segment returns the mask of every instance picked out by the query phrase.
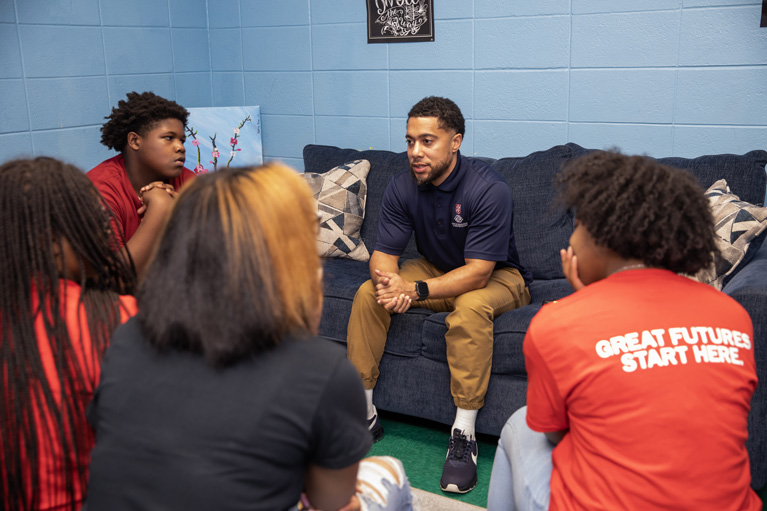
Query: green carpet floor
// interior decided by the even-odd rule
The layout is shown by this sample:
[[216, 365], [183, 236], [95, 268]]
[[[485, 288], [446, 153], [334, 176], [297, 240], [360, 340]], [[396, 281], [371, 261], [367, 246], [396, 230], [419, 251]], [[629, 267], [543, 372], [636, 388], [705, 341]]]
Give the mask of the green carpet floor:
[[401, 460], [412, 487], [482, 507], [487, 506], [487, 494], [493, 461], [497, 444], [497, 436], [478, 435], [478, 482], [475, 489], [465, 494], [458, 494], [442, 492], [439, 483], [446, 454], [449, 437], [449, 427], [439, 423], [381, 411], [380, 417], [385, 433], [383, 439], [374, 445], [369, 455], [386, 455], [395, 457]]
[[[439, 482], [447, 448], [449, 428], [445, 425], [425, 420], [381, 411], [380, 416], [385, 432], [384, 438], [373, 446], [369, 455], [386, 455], [393, 456], [401, 460], [404, 466], [412, 487], [482, 507], [487, 506], [487, 494], [493, 461], [497, 444], [497, 436], [478, 435], [478, 483], [475, 489], [464, 495], [441, 492]], [[758, 492], [763, 502], [763, 510], [767, 511], [767, 486]]]

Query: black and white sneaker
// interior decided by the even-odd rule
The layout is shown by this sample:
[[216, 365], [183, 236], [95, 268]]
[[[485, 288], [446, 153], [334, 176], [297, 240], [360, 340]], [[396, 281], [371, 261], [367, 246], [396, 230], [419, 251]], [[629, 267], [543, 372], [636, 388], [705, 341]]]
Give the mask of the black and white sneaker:
[[474, 489], [477, 483], [477, 463], [478, 449], [476, 440], [467, 438], [463, 432], [456, 428], [451, 437], [440, 483], [441, 491], [456, 493], [466, 493]]
[[380, 441], [384, 435], [384, 431], [380, 421], [377, 413], [372, 419], [368, 419], [368, 428], [371, 433], [373, 437], [373, 443]]

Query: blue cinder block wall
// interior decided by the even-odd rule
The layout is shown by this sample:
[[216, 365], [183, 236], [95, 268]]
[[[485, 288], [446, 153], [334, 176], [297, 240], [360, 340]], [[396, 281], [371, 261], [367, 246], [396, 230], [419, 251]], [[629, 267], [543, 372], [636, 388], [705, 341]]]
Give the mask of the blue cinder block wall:
[[569, 141], [596, 148], [617, 146], [626, 152], [686, 156], [767, 148], [767, 28], [759, 28], [760, 0], [635, 0], [627, 3], [608, 0], [435, 0], [436, 42], [367, 45], [364, 1], [353, 0], [0, 0], [0, 161], [19, 154], [52, 154], [88, 169], [110, 154], [99, 143], [99, 127], [110, 108], [130, 90], [150, 90], [188, 106], [261, 105], [265, 158], [280, 159], [302, 170], [301, 149], [309, 142], [349, 147], [403, 150], [407, 110], [421, 97], [432, 94], [450, 96], [460, 105], [468, 121], [463, 153], [494, 157], [517, 156]]
[[0, 162], [16, 156], [41, 155], [56, 156], [88, 170], [113, 153], [100, 144], [100, 126], [113, 107], [128, 92], [150, 90], [188, 106], [211, 106], [213, 85], [211, 66], [207, 8], [205, 0], [0, 0]]

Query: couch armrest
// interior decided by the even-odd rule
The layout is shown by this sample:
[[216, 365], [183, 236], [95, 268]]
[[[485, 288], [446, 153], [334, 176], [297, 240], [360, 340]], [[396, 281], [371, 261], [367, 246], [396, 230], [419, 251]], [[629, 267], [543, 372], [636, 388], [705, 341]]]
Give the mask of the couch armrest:
[[748, 312], [752, 320], [754, 328], [754, 353], [759, 384], [752, 398], [748, 424], [749, 438], [747, 444], [751, 464], [752, 486], [756, 489], [763, 487], [767, 481], [767, 242], [763, 244], [751, 261], [737, 273], [722, 290], [741, 304]]

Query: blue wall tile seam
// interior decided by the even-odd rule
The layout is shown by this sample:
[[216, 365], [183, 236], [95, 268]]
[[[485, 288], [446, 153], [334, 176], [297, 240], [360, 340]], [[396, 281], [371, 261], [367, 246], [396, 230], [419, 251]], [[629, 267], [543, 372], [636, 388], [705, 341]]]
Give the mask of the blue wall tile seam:
[[156, 76], [163, 76], [176, 74], [193, 73], [200, 73], [204, 71], [189, 71], [174, 73], [170, 71], [159, 71], [155, 72], [148, 72], [126, 73], [123, 72], [119, 73], [110, 73], [95, 75], [80, 75], [72, 77], [48, 77], [32, 78], [29, 80], [41, 80], [64, 79], [99, 76], [103, 76], [108, 79], [111, 78], [130, 77], [143, 76], [151, 77]]
[[[107, 115], [111, 115], [110, 100], [113, 96], [110, 84], [110, 68], [108, 60], [106, 57], [106, 45], [103, 27], [103, 14], [100, 1], [97, 2], [97, 7], [99, 15], [100, 29], [101, 49], [104, 60], [104, 66], [106, 83], [107, 99], [107, 103], [105, 107], [105, 111]], [[32, 142], [34, 145], [34, 137], [32, 137], [33, 141]], [[117, 98], [118, 100], [123, 98]]]
[[[209, 16], [208, 9], [208, 2], [206, 1], [206, 8], [205, 12], [206, 20], [206, 29], [208, 52], [208, 65], [211, 100], [211, 106], [215, 106], [216, 100], [213, 79], [213, 58], [211, 44], [211, 34], [208, 17]], [[169, 13], [169, 23], [172, 23], [170, 12]], [[244, 87], [243, 89], [243, 103], [244, 101]], [[170, 0], [168, 2], [170, 11]], [[239, 18], [241, 19], [241, 12]], [[174, 80], [174, 87], [175, 85], [175, 78]], [[244, 76], [243, 81], [244, 83]]]
[[[180, 75], [199, 74], [203, 73], [212, 74], [211, 70], [199, 70], [195, 71], [174, 71], [168, 72], [146, 73], [138, 73], [144, 75], [164, 75], [171, 74], [175, 76]], [[236, 73], [239, 71], [233, 70], [226, 70], [222, 71], [215, 71], [218, 73]], [[136, 76], [133, 74], [124, 74], [120, 75], [110, 75], [110, 77], [119, 76]], [[212, 77], [211, 79], [211, 87], [212, 85]]]
[[[658, 66], [627, 66], [605, 67], [597, 67], [593, 66], [585, 67], [571, 67], [570, 70], [587, 71], [595, 70], [600, 71], [620, 71], [641, 70], [645, 71], [650, 70], [667, 70], [672, 69], [695, 70], [730, 69], [728, 70], [739, 69], [762, 69], [767, 68], [767, 64], [736, 64], [730, 65], [726, 64], [704, 65], [678, 65]], [[548, 70], [549, 68], [528, 68], [531, 70]], [[517, 71], [517, 69], [508, 69], [508, 71]], [[568, 68], [550, 68], [552, 69], [566, 69]]]
[[[502, 124], [503, 123], [511, 123], [518, 124], [522, 123], [527, 124], [560, 125], [565, 125], [569, 122], [565, 120], [552, 120], [540, 119], [536, 120], [524, 119], [505, 119], [483, 118], [474, 118], [469, 120], [476, 123], [477, 122], [484, 123], [489, 122]], [[595, 122], [592, 124], [604, 124]], [[571, 123], [575, 125], [579, 123]], [[629, 125], [633, 123], [625, 123]]]
[[[310, 71], [314, 73], [345, 73], [368, 72], [374, 72], [387, 73], [390, 71], [394, 71], [407, 70], [405, 69], [396, 68], [389, 70], [390, 69], [372, 68], [331, 68], [333, 69], [290, 70], [294, 72], [304, 72]], [[470, 71], [464, 67], [463, 69], [440, 69], [435, 71]], [[270, 71], [262, 71], [265, 72], [284, 72], [279, 70], [272, 70]], [[261, 72], [259, 71], [247, 71], [250, 72]]]
[[[442, 73], [446, 71], [467, 73], [471, 71], [478, 73], [538, 73], [552, 71], [567, 71], [571, 69], [580, 69], [567, 66], [561, 66], [559, 67], [515, 67], [493, 68], [485, 68], [479, 67], [473, 70], [469, 69], [425, 69], [422, 71], [415, 69], [394, 69], [399, 73], [408, 73], [408, 72], [421, 74], [430, 73]], [[604, 68], [607, 69], [616, 69], [614, 68]]]
[[676, 69], [674, 79], [674, 86], [673, 105], [671, 111], [672, 116], [671, 123], [672, 127], [671, 140], [672, 155], [676, 150], [676, 118], [677, 110], [676, 105], [678, 104], [679, 92], [679, 81], [681, 54], [682, 29], [683, 7], [683, 1], [679, 9], [678, 18], [679, 28], [677, 35], [677, 52]]
[[[308, 27], [312, 26], [312, 22], [304, 24], [292, 24], [270, 25], [243, 25], [241, 24], [240, 28], [252, 30], [253, 29], [272, 29], [289, 28], [304, 27]], [[337, 24], [339, 25], [344, 24], [361, 24], [358, 22], [346, 22], [344, 23], [317, 23], [314, 25], [318, 25]], [[227, 27], [219, 27], [223, 29]], [[228, 27], [229, 28], [237, 28], [235, 27]]]
[[[0, 134], [0, 137], [4, 137], [10, 135], [31, 134], [34, 130], [28, 129], [26, 130], [14, 131], [10, 131], [4, 132]], [[40, 130], [35, 130], [35, 131], [39, 131]]]
[[[641, 10], [612, 12], [608, 11], [603, 11], [583, 13], [573, 13], [572, 16], [575, 17], [602, 16], [617, 16], [641, 14], [663, 13], [667, 13], [681, 10], [681, 7], [672, 7], [674, 8], [663, 9]], [[683, 8], [687, 10], [698, 9], [700, 8], [698, 7]]]
[[[273, 74], [277, 73], [282, 74], [303, 74], [312, 73], [312, 71], [306, 69], [302, 70], [292, 69], [288, 69], [284, 70], [268, 70], [256, 71], [252, 70], [234, 71], [215, 71], [218, 72], [241, 72], [244, 74], [252, 75], [257, 74]], [[328, 73], [336, 72], [336, 70], [325, 70], [321, 71], [315, 71], [319, 73], [322, 72], [330, 72]], [[384, 71], [380, 69], [377, 69], [373, 71]], [[342, 70], [345, 72], [346, 70]]]
[[388, 99], [388, 105], [389, 115], [387, 121], [388, 136], [389, 140], [388, 139], [389, 148], [393, 147], [392, 126], [392, 109], [391, 86], [391, 59], [390, 44], [386, 44], [386, 60], [387, 82], [387, 88], [389, 96]]
[[573, 35], [573, 18], [574, 20], [572, 5], [573, 0], [569, 0], [568, 4], [569, 12], [568, 54], [568, 65], [567, 80], [566, 103], [567, 107], [565, 108], [566, 124], [565, 132], [566, 140], [570, 141], [570, 103], [572, 88], [572, 74], [570, 71], [573, 67], [572, 57]]
[[388, 146], [390, 149], [393, 145], [391, 120], [392, 108], [391, 85], [391, 69], [389, 45], [388, 43], [386, 46], [386, 53], [387, 57], [386, 62], [387, 84], [387, 94], [388, 112], [388, 116], [386, 121], [387, 125], [388, 142]]
[[[245, 52], [244, 39], [242, 31], [242, 24], [241, 3], [240, 8], [239, 25], [238, 29], [239, 33], [240, 51], [240, 62], [243, 97], [243, 103], [246, 103], [245, 98], [247, 93], [246, 90], [246, 81], [244, 60]], [[208, 30], [210, 33], [209, 8], [208, 4], [209, 0], [206, 0], [206, 15], [208, 26]], [[211, 66], [211, 72], [213, 72], [212, 65]], [[262, 146], [262, 153], [264, 148]], [[211, 53], [211, 59], [212, 57], [212, 50]], [[313, 97], [312, 102], [313, 104]]]
[[[356, 119], [373, 120], [388, 120], [393, 118], [389, 116], [375, 115], [376, 116], [355, 115], [333, 114], [312, 114], [315, 119], [318, 118], [326, 119], [331, 118]], [[311, 114], [261, 114], [263, 115], [289, 117], [309, 117]]]
[[[613, 16], [617, 16], [629, 14], [638, 14], [664, 12], [683, 11], [719, 10], [729, 10], [759, 7], [758, 4], [750, 3], [752, 4], [726, 4], [710, 6], [683, 6], [665, 9], [640, 10], [628, 11], [621, 11], [617, 12], [613, 11], [602, 11], [583, 13], [573, 13], [572, 16], [582, 17], [585, 16], [604, 16], [608, 15]], [[500, 18], [489, 18], [492, 19], [502, 19]]]
[[[476, 2], [472, 2], [472, 21], [471, 21], [473, 49], [472, 54], [472, 70], [471, 77], [472, 97], [471, 104], [472, 118], [476, 111], [476, 49], [477, 45], [476, 36], [477, 33], [476, 28], [476, 17], [475, 19]], [[475, 151], [474, 137], [471, 137], [471, 147], [469, 153], [472, 154], [476, 154]], [[393, 147], [391, 143], [389, 147]]]
[[[708, 6], [691, 6], [682, 8], [683, 11], [691, 11], [714, 10], [733, 10], [738, 9], [743, 10], [747, 8], [753, 8], [757, 9], [761, 6], [758, 4], [751, 3], [753, 4], [740, 4]], [[755, 22], [758, 23], [758, 18]]]
[[314, 48], [312, 14], [312, 0], [308, 0], [309, 40], [309, 49], [310, 57], [309, 61], [310, 73], [311, 98], [312, 110], [312, 141], [315, 145], [317, 141], [317, 127], [316, 120], [317, 122], [315, 97], [314, 66], [314, 56], [313, 52]]
[[[472, 70], [476, 72], [498, 72], [521, 71], [543, 71], [558, 70], [581, 69], [570, 66], [533, 67], [524, 67], [517, 68], [501, 67], [497, 67], [479, 67]], [[470, 71], [465, 68], [455, 68], [451, 69], [445, 68], [434, 70], [425, 70], [422, 72], [434, 71], [440, 72], [449, 71]], [[395, 68], [394, 71], [408, 71], [421, 72], [421, 71], [411, 69]], [[615, 69], [613, 68], [604, 68], [607, 69]]]
[[[17, 41], [18, 39], [22, 75], [21, 79], [23, 84], [26, 107], [28, 127], [30, 129], [19, 132], [19, 133], [23, 133], [27, 132], [30, 133], [30, 142], [33, 156], [36, 152], [34, 143], [34, 137], [31, 136], [31, 129], [33, 124], [32, 119], [31, 110], [28, 93], [26, 68], [25, 61], [25, 55], [23, 48], [21, 37], [21, 32], [17, 27], [16, 31]], [[16, 7], [16, 3], [14, 0], [13, 5], [15, 18], [18, 23], [18, 11]]]
[[[683, 127], [688, 128], [692, 127], [697, 128], [726, 128], [757, 129], [765, 129], [765, 125], [745, 124], [734, 124], [722, 123], [710, 124], [696, 123], [674, 122], [665, 123], [651, 122], [625, 121], [569, 121], [573, 125], [592, 125], [615, 126], [623, 126], [630, 125], [648, 127]], [[563, 121], [532, 121], [524, 120], [515, 122], [538, 122], [555, 123]], [[493, 119], [474, 119], [483, 121], [487, 120], [491, 120], [495, 122], [506, 122], [506, 119], [501, 120]]]
[[[525, 19], [543, 19], [562, 18], [570, 16], [569, 14], [565, 13], [553, 13], [551, 14], [525, 15], [513, 16], [515, 15], [505, 16], [483, 17], [475, 18], [474, 22], [475, 21], [501, 21]], [[454, 21], [454, 18], [449, 20], [435, 20], [435, 25], [437, 21]], [[468, 18], [464, 18], [461, 20], [468, 20]]]
[[[169, 28], [168, 26], [170, 40], [171, 66], [171, 72], [173, 76], [173, 88], [175, 96], [175, 99], [178, 99], [178, 87], [176, 78], [175, 59], [175, 53], [172, 36], [172, 32], [170, 30], [170, 7], [169, 0], [167, 0], [167, 4], [169, 13]], [[208, 44], [208, 52], [210, 56], [210, 44]], [[211, 85], [211, 97], [212, 95], [212, 79], [210, 79]], [[211, 99], [212, 102], [212, 96]]]
[[112, 28], [139, 28], [143, 29], [154, 28], [169, 28], [167, 27], [160, 26], [146, 27], [134, 26], [112, 25], [88, 24], [66, 23], [67, 24], [53, 23], [39, 23], [41, 22], [27, 23], [22, 22], [16, 23], [6, 23], [1, 23], [2, 24], [12, 24], [21, 27], [46, 27], [67, 28], [71, 27], [80, 28], [101, 28], [105, 27]]
[[26, 26], [38, 25], [43, 26], [55, 26], [64, 28], [71, 27], [82, 27], [115, 29], [136, 30], [203, 30], [203, 27], [173, 27], [170, 25], [155, 25], [151, 26], [131, 25], [115, 25], [111, 24], [89, 25], [84, 25], [68, 24], [64, 25], [46, 24], [19, 24]]
[[[280, 117], [303, 118], [317, 117], [338, 118], [353, 118], [376, 119], [384, 119], [384, 117], [379, 116], [375, 117], [359, 116], [329, 115], [317, 115], [306, 113], [308, 114], [292, 113], [288, 114], [280, 113], [267, 113], [261, 112], [261, 117]], [[256, 106], [261, 106], [259, 105], [253, 105]]]
[[29, 134], [40, 133], [53, 132], [68, 131], [79, 130], [85, 128], [100, 128], [103, 124], [84, 124], [80, 125], [75, 125], [62, 127], [46, 128], [40, 128], [27, 130], [16, 132], [12, 132], [2, 133], [5, 135], [15, 133], [31, 133]]

